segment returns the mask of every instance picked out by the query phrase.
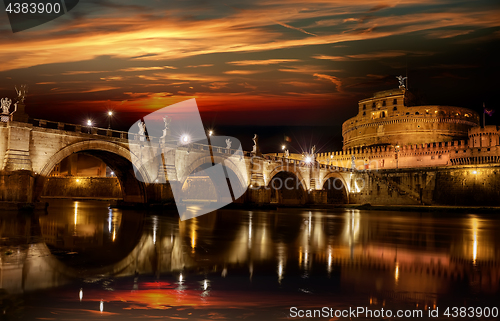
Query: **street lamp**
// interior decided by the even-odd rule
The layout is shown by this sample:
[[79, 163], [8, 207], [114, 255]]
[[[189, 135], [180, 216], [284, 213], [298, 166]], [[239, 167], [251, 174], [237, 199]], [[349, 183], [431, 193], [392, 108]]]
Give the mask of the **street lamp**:
[[188, 144], [190, 140], [190, 136], [186, 134], [185, 134], [181, 136], [180, 140], [182, 144]]
[[401, 146], [397, 145], [395, 147], [395, 151], [396, 165], [396, 169], [398, 169], [399, 161], [398, 157], [399, 147]]
[[286, 146], [284, 145], [282, 145], [281, 148], [283, 150], [285, 150]]
[[88, 133], [90, 133], [92, 125], [92, 122], [89, 118], [87, 121], [88, 131]]
[[108, 129], [110, 129], [110, 125], [111, 119], [113, 115], [113, 111], [109, 110], [107, 114], [108, 114]]
[[208, 132], [209, 136], [211, 136], [213, 135], [213, 130], [209, 130], [209, 134]]

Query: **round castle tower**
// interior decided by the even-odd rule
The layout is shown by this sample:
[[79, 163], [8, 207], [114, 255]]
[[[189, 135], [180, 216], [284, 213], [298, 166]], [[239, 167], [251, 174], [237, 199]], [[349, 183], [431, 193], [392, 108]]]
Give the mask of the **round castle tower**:
[[401, 88], [377, 92], [373, 97], [359, 101], [359, 110], [358, 115], [345, 121], [342, 128], [343, 142], [343, 149], [358, 147], [397, 145], [407, 145], [437, 142], [444, 142], [467, 139], [469, 129], [478, 126], [480, 121], [478, 114], [470, 109], [458, 107], [430, 105], [424, 106], [406, 106], [405, 99], [408, 93], [404, 87]]

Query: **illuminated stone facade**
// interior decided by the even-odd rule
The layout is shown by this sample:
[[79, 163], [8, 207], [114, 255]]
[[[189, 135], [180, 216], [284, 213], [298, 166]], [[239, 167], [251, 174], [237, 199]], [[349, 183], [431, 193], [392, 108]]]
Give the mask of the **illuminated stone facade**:
[[480, 119], [477, 113], [466, 108], [434, 105], [422, 106], [406, 106], [407, 94], [404, 88], [378, 92], [372, 97], [359, 101], [359, 110], [358, 115], [344, 122], [342, 130], [344, 150], [355, 147], [397, 146], [439, 142], [448, 142], [467, 138], [469, 128], [478, 126]]

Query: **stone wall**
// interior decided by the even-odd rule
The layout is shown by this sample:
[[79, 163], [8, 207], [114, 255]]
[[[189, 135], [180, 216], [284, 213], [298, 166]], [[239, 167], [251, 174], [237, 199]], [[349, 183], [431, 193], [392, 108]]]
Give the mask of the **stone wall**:
[[474, 206], [500, 206], [500, 165], [471, 165], [469, 166], [439, 167], [431, 167], [423, 169], [387, 170], [382, 170], [375, 173], [363, 172], [356, 173], [358, 182], [364, 182], [365, 186], [358, 191], [351, 186], [351, 191], [348, 202], [358, 204], [369, 203], [373, 205], [417, 205], [423, 203], [429, 205]]
[[112, 198], [121, 199], [123, 196], [119, 180], [115, 177], [75, 177], [71, 178], [63, 177], [51, 177], [47, 179], [42, 195], [45, 197], [60, 197], [105, 198]]
[[33, 196], [32, 192], [35, 180], [31, 171], [27, 170], [20, 170], [16, 171], [0, 171], [0, 201], [6, 202], [10, 202], [29, 203], [33, 201]]
[[465, 168], [457, 168], [438, 171], [436, 174], [436, 188], [434, 192], [434, 197], [436, 201], [443, 204], [456, 205], [491, 206], [500, 206], [500, 166], [469, 166]]

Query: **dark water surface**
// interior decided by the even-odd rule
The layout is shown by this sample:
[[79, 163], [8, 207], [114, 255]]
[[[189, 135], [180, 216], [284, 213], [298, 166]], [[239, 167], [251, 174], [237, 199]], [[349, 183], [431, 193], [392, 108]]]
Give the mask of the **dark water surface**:
[[[263, 320], [314, 319], [294, 317], [301, 310], [324, 308], [322, 320], [373, 319], [408, 320], [427, 319], [430, 310], [438, 308], [438, 319], [453, 319], [453, 307], [457, 316], [466, 309], [464, 320], [494, 320], [495, 308], [500, 308], [500, 218], [496, 215], [389, 212], [344, 209], [326, 210], [290, 209], [275, 211], [222, 210], [183, 222], [173, 213], [110, 209], [107, 203], [94, 201], [51, 201], [47, 215], [4, 214], [0, 215], [1, 257], [0, 304], [0, 320], [134, 320], [157, 319], [192, 320]], [[364, 314], [335, 317], [335, 311], [359, 308], [374, 310], [371, 318]], [[377, 315], [382, 309], [392, 311], [393, 317]], [[399, 318], [394, 315], [400, 310], [408, 316]], [[449, 317], [443, 314], [449, 306]], [[421, 310], [423, 317], [416, 317]]]

